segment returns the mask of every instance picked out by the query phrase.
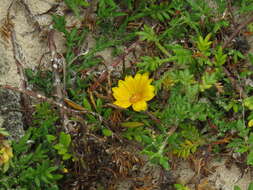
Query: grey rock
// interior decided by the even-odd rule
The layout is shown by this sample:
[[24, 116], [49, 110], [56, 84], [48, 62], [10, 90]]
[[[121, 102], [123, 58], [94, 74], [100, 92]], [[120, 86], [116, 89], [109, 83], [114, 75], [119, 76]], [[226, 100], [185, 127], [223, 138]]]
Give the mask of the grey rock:
[[0, 127], [2, 127], [6, 129], [10, 135], [10, 139], [13, 140], [17, 140], [21, 138], [24, 134], [24, 127], [22, 119], [21, 107], [20, 102], [20, 95], [17, 93], [10, 90], [4, 89], [0, 89]]
[[10, 67], [8, 63], [8, 60], [4, 51], [5, 49], [5, 48], [1, 41], [0, 42], [0, 75], [5, 75], [10, 69]]

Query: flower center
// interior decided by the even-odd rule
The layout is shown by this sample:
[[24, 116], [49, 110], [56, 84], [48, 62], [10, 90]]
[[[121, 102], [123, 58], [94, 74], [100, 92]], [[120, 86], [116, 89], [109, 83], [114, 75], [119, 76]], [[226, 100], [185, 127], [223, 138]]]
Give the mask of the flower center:
[[135, 93], [137, 94], [133, 94], [130, 98], [129, 100], [130, 102], [131, 103], [135, 103], [141, 100], [142, 96], [141, 93]]

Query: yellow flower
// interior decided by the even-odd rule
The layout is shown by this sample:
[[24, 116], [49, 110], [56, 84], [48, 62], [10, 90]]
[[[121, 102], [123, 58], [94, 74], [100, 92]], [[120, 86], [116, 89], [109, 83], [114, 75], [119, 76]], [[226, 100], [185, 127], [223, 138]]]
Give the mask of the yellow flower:
[[69, 173], [68, 169], [67, 168], [63, 168], [62, 171], [64, 173]]
[[4, 164], [8, 162], [9, 162], [9, 161], [13, 156], [12, 149], [8, 144], [4, 142], [3, 145], [0, 150], [0, 165]]
[[136, 74], [134, 78], [131, 76], [126, 76], [124, 81], [120, 80], [119, 79], [118, 86], [113, 88], [112, 87], [113, 95], [116, 100], [114, 103], [116, 105], [123, 108], [127, 108], [132, 105], [133, 109], [136, 111], [143, 111], [147, 109], [147, 104], [146, 102], [150, 100], [155, 96], [154, 91], [155, 89], [153, 85], [151, 85], [152, 79], [149, 79], [148, 73], [146, 73], [142, 75], [140, 74]]

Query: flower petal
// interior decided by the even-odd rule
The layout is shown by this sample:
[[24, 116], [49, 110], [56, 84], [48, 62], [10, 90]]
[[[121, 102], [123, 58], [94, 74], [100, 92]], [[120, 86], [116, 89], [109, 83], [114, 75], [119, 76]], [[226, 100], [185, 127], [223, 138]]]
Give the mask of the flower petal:
[[145, 110], [147, 109], [147, 105], [146, 101], [148, 101], [152, 99], [155, 95], [155, 89], [153, 85], [151, 85], [152, 79], [149, 79], [149, 74], [147, 73], [141, 74], [137, 73], [134, 77], [130, 76], [126, 76], [124, 82], [123, 80], [119, 80], [118, 85], [118, 87], [116, 87], [112, 88], [113, 95], [116, 100], [114, 103], [116, 105], [123, 108], [126, 108], [132, 105], [133, 109], [136, 111], [140, 111]]
[[137, 88], [135, 79], [131, 76], [126, 76], [125, 79], [124, 84], [121, 85], [125, 85], [132, 94], [135, 93], [135, 92]]
[[147, 103], [144, 101], [139, 101], [135, 103], [132, 105], [132, 106], [135, 111], [145, 111], [147, 108]]
[[143, 99], [146, 101], [148, 101], [152, 99], [155, 95], [154, 90], [155, 92], [155, 90], [154, 86], [150, 85], [148, 85], [145, 89], [143, 93]]
[[114, 98], [118, 100], [129, 100], [129, 99], [131, 95], [128, 90], [127, 88], [123, 87], [116, 87], [112, 88]]
[[127, 108], [132, 105], [131, 104], [129, 101], [124, 101], [118, 100], [113, 103], [114, 104], [120, 107], [125, 108]]

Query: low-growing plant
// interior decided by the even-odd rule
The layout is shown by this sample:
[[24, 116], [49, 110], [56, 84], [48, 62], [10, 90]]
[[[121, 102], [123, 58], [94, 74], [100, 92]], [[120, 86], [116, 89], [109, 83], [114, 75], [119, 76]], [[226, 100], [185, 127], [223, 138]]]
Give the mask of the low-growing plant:
[[30, 126], [23, 137], [17, 142], [13, 142], [13, 157], [10, 162], [9, 167], [6, 171], [1, 171], [0, 189], [47, 189], [56, 190], [61, 188], [57, 183], [63, 176], [61, 171], [60, 171], [63, 167], [63, 165], [57, 164], [57, 160], [60, 160], [58, 156], [56, 151], [52, 147], [51, 142], [47, 140], [47, 136], [51, 135], [56, 133], [56, 121], [58, 120], [58, 116], [54, 112], [49, 104], [45, 103], [37, 105], [34, 115], [34, 119], [33, 126]]
[[[247, 189], [248, 190], [252, 190], [253, 188], [253, 183], [250, 183]], [[235, 185], [234, 190], [240, 190], [242, 189], [238, 186], [236, 186]]]
[[[59, 172], [66, 163], [77, 160], [80, 166], [74, 168], [90, 172], [86, 162], [90, 151], [104, 156], [114, 144], [123, 146], [130, 141], [135, 141], [142, 146], [141, 153], [145, 154], [152, 163], [161, 165], [164, 169], [168, 170], [175, 157], [183, 159], [191, 158], [204, 150], [199, 147], [207, 147], [208, 155], [219, 155], [222, 151], [237, 152], [244, 158], [247, 165], [253, 166], [253, 135], [252, 131], [253, 121], [252, 74], [253, 54], [247, 54], [248, 49], [247, 43], [243, 49], [236, 43], [243, 41], [245, 36], [252, 33], [252, 24], [248, 24], [237, 29], [233, 14], [229, 13], [231, 6], [235, 8], [236, 18], [252, 13], [252, 0], [246, 0], [230, 1], [231, 5], [222, 0], [214, 0], [212, 5], [202, 0], [176, 0], [172, 1], [144, 0], [135, 1], [129, 0], [118, 1], [114, 0], [101, 0], [97, 2], [95, 11], [96, 17], [92, 27], [88, 24], [87, 16], [81, 17], [83, 8], [90, 5], [89, 1], [71, 0], [64, 0], [65, 4], [69, 7], [81, 22], [81, 26], [67, 27], [67, 16], [53, 15], [53, 28], [64, 36], [66, 48], [63, 56], [65, 60], [60, 82], [64, 83], [64, 109], [77, 114], [72, 119], [81, 123], [82, 130], [74, 130], [73, 134], [55, 127], [60, 118], [49, 104], [44, 103], [37, 106], [34, 118], [34, 125], [29, 127], [25, 135], [20, 141], [13, 144], [14, 155], [7, 171], [1, 174], [0, 184], [7, 188], [50, 189], [59, 189], [58, 180], [63, 177]], [[45, 71], [35, 71], [27, 70], [28, 81], [36, 89], [42, 91], [49, 97], [55, 98], [54, 90], [53, 72], [49, 69]], [[117, 57], [109, 63], [97, 54], [107, 48], [111, 48]], [[83, 48], [90, 34], [94, 40], [94, 47]], [[75, 153], [87, 146], [92, 141], [95, 147], [89, 145], [89, 152]], [[177, 183], [174, 188], [184, 190], [189, 188]], [[97, 147], [105, 147], [106, 151], [90, 150]], [[80, 181], [90, 179], [89, 175], [80, 177]], [[125, 59], [131, 52], [133, 62]], [[245, 29], [246, 33], [238, 34], [238, 30]], [[81, 135], [80, 142], [74, 138]], [[109, 164], [113, 168], [115, 161]]]

